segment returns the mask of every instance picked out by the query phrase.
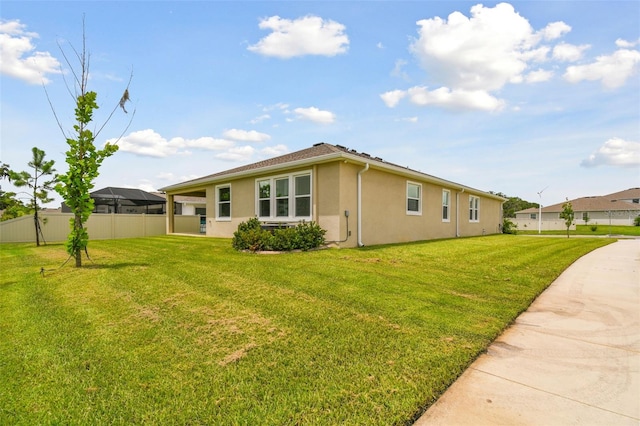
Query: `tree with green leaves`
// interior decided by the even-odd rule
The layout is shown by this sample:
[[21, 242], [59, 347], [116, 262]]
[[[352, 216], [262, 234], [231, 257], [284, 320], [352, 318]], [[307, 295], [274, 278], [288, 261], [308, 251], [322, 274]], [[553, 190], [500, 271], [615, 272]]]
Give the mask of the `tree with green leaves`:
[[529, 202], [524, 200], [518, 197], [510, 197], [501, 192], [497, 192], [490, 191], [490, 193], [500, 196], [507, 199], [503, 205], [503, 218], [516, 218], [516, 212], [519, 211], [531, 208], [539, 208], [539, 203]]
[[[31, 212], [29, 208], [21, 201], [16, 197], [16, 193], [12, 192], [3, 191], [0, 186], [0, 211], [2, 211], [2, 215], [0, 217], [0, 221], [4, 221], [25, 215]], [[4, 163], [0, 163], [0, 179], [7, 179], [11, 182], [10, 166]]]
[[[84, 27], [83, 22], [83, 41], [81, 53], [73, 49], [79, 64], [79, 70], [73, 66], [62, 48], [60, 50], [73, 75], [75, 83], [75, 122], [72, 133], [68, 135], [57, 121], [69, 147], [66, 153], [67, 172], [59, 176], [59, 182], [54, 189], [61, 195], [73, 214], [70, 224], [71, 231], [66, 246], [69, 255], [75, 257], [75, 267], [82, 267], [82, 252], [88, 253], [87, 249], [89, 238], [85, 225], [94, 208], [94, 200], [90, 197], [90, 193], [94, 186], [94, 181], [99, 175], [98, 171], [104, 160], [114, 154], [118, 149], [117, 142], [105, 144], [102, 150], [95, 147], [95, 140], [119, 106], [124, 110], [124, 105], [129, 99], [128, 84], [123, 95], [101, 127], [94, 133], [89, 127], [93, 120], [94, 113], [99, 107], [97, 103], [97, 93], [88, 90], [89, 70], [89, 56], [86, 51]], [[129, 125], [135, 114], [134, 109]]]
[[563, 209], [560, 214], [559, 217], [565, 221], [567, 232], [567, 239], [570, 235], [569, 231], [574, 222], [574, 217], [575, 215], [571, 202], [568, 201], [563, 204]]
[[32, 174], [26, 171], [18, 172], [9, 170], [9, 175], [11, 180], [16, 187], [27, 187], [30, 189], [29, 196], [29, 207], [34, 211], [34, 226], [36, 237], [36, 245], [40, 247], [40, 238], [43, 237], [39, 215], [40, 204], [45, 204], [53, 200], [49, 195], [49, 191], [54, 190], [53, 186], [57, 180], [54, 167], [55, 160], [45, 160], [46, 155], [44, 151], [33, 146], [32, 151], [33, 158], [27, 165], [33, 169]]

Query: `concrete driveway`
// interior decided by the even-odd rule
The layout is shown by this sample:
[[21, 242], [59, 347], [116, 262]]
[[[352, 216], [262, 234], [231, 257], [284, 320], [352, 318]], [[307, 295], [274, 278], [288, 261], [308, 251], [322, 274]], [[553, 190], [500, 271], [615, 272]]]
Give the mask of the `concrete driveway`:
[[640, 240], [622, 240], [585, 255], [568, 268], [516, 321], [503, 335], [498, 338], [415, 424], [419, 426], [434, 425], [640, 425]]

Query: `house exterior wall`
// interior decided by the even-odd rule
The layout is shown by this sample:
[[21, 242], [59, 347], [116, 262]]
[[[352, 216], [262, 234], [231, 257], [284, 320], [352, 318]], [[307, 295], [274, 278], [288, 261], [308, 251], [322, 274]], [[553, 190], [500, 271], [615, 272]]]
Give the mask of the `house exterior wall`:
[[[372, 167], [361, 175], [362, 201], [361, 242], [365, 245], [372, 245], [498, 233], [502, 222], [501, 211], [502, 201], [474, 193], [480, 200], [478, 222], [469, 222], [469, 192], [459, 193], [461, 189], [439, 185]], [[303, 166], [286, 170], [225, 180], [220, 179], [197, 190], [206, 191], [206, 236], [230, 238], [237, 229], [239, 224], [256, 216], [257, 197], [256, 193], [257, 181], [261, 179], [310, 171], [311, 175], [311, 219], [326, 231], [325, 238], [328, 243], [341, 247], [356, 247], [359, 241], [358, 230], [358, 173], [364, 170], [365, 164], [342, 160]], [[407, 181], [421, 185], [421, 215], [407, 214]], [[217, 218], [218, 204], [216, 198], [218, 187], [229, 185], [231, 189], [231, 218]], [[442, 221], [442, 189], [450, 189], [449, 221]]]
[[[452, 238], [457, 236], [475, 236], [500, 232], [501, 216], [501, 201], [474, 195], [480, 198], [478, 222], [470, 222], [469, 217], [469, 193], [458, 194], [457, 188], [438, 185], [426, 181], [374, 170], [370, 170], [362, 175], [363, 196], [362, 241], [363, 245], [372, 245], [446, 238]], [[421, 212], [417, 214], [407, 213], [407, 186], [408, 182], [421, 185]], [[443, 190], [450, 190], [449, 221], [444, 221], [442, 217], [442, 202]]]

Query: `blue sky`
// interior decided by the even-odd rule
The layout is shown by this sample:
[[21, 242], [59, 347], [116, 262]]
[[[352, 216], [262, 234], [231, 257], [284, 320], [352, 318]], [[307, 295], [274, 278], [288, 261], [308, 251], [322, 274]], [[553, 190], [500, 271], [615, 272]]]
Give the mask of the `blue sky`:
[[[454, 1], [212, 2], [131, 1], [109, 2], [3, 1], [0, 11], [1, 159], [15, 170], [27, 170], [33, 145], [44, 150], [60, 172], [66, 170], [64, 156], [67, 146], [50, 108], [43, 84], [65, 131], [72, 129], [74, 100], [64, 84], [72, 79], [59, 47], [73, 60], [72, 46], [81, 49], [83, 13], [90, 64], [89, 89], [97, 92], [101, 108], [94, 118], [98, 128], [118, 102], [131, 75], [129, 114], [118, 109], [95, 143], [100, 146], [118, 138], [119, 151], [104, 162], [94, 189], [109, 186], [133, 187], [151, 190], [325, 142], [343, 145], [425, 173], [484, 190], [540, 202], [537, 192], [546, 187], [541, 200], [545, 206], [570, 198], [605, 194], [640, 186], [640, 2], [594, 1], [462, 2]], [[2, 180], [3, 190], [13, 190], [10, 184]]]

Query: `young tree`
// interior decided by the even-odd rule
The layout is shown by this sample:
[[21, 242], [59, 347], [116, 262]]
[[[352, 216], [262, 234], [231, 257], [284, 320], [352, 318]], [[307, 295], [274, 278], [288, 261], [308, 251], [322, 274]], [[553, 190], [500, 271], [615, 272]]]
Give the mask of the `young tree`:
[[[115, 143], [107, 143], [102, 150], [95, 147], [95, 140], [119, 106], [124, 110], [124, 105], [129, 99], [128, 84], [121, 99], [115, 106], [106, 120], [95, 133], [88, 128], [93, 119], [94, 111], [98, 109], [96, 92], [88, 90], [87, 84], [89, 79], [89, 56], [86, 51], [84, 27], [83, 23], [83, 44], [80, 52], [73, 49], [79, 64], [79, 69], [74, 68], [61, 47], [61, 52], [74, 77], [76, 94], [75, 123], [71, 135], [67, 135], [58, 121], [59, 126], [66, 139], [69, 148], [66, 154], [67, 172], [59, 176], [59, 183], [54, 188], [64, 199], [74, 216], [70, 221], [71, 231], [69, 235], [66, 247], [69, 255], [75, 257], [75, 267], [82, 267], [82, 251], [87, 251], [89, 236], [84, 226], [94, 208], [94, 202], [89, 193], [94, 186], [94, 181], [99, 175], [99, 168], [104, 160], [112, 155], [119, 149]], [[134, 111], [129, 122], [133, 119]]]
[[[49, 191], [53, 190], [53, 186], [58, 179], [55, 175], [54, 160], [45, 161], [45, 152], [33, 146], [32, 150], [33, 158], [27, 165], [33, 169], [33, 175], [26, 171], [18, 172], [9, 170], [9, 176], [13, 183], [17, 187], [27, 187], [31, 190], [29, 194], [30, 198], [30, 203], [29, 207], [34, 211], [34, 226], [36, 237], [36, 244], [40, 247], [40, 238], [42, 234], [39, 215], [40, 206], [38, 202], [44, 204], [53, 200], [49, 195]], [[48, 179], [43, 182], [42, 179]]]
[[574, 211], [572, 207], [572, 205], [567, 198], [567, 202], [563, 204], [563, 209], [559, 216], [562, 219], [564, 219], [567, 230], [567, 238], [569, 238], [570, 234], [569, 235], [570, 228], [573, 224], [574, 220]]

